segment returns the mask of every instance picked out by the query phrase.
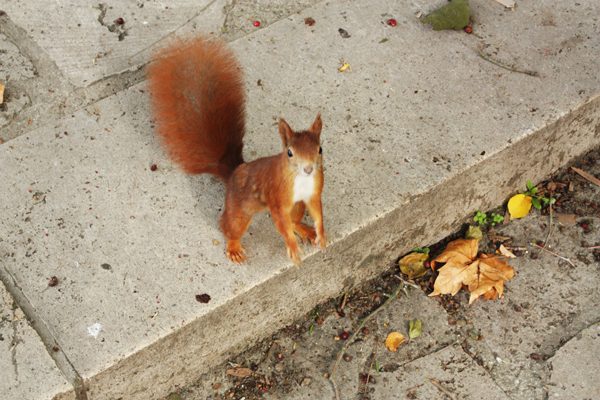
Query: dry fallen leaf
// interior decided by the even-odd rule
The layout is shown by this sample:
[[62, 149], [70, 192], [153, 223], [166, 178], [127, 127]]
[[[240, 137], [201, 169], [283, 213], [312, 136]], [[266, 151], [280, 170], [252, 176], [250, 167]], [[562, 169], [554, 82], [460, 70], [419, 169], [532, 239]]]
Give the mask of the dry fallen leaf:
[[429, 254], [413, 252], [404, 257], [399, 261], [399, 265], [401, 270], [404, 274], [408, 275], [409, 279], [412, 279], [423, 276], [427, 271], [424, 264], [429, 258]]
[[527, 215], [527, 214], [531, 208], [532, 202], [532, 198], [523, 194], [517, 194], [510, 199], [507, 207], [511, 217], [511, 219], [516, 219], [521, 218]]
[[315, 21], [314, 19], [309, 17], [310, 18], [305, 18], [304, 21], [307, 26], [313, 26], [315, 25]]
[[503, 245], [501, 245], [498, 251], [499, 253], [500, 254], [506, 257], [511, 258], [516, 258], [516, 256], [511, 252]]
[[351, 68], [350, 64], [347, 64], [343, 59], [343, 66], [337, 70], [341, 71], [339, 72], [343, 72], [347, 70], [346, 69], [350, 68], [350, 72], [351, 72]]
[[4, 103], [3, 102], [3, 98], [4, 90], [5, 86], [4, 85], [0, 83], [0, 104]]
[[391, 351], [396, 351], [398, 346], [403, 342], [405, 341], [405, 337], [401, 334], [397, 332], [391, 332], [388, 336], [385, 342], [386, 347]]
[[555, 217], [556, 216], [558, 221], [560, 222], [569, 223], [577, 223], [575, 214], [567, 214], [555, 213]]
[[252, 374], [252, 370], [248, 368], [239, 368], [235, 369], [227, 369], [226, 374], [237, 377], [241, 377], [241, 378], [249, 376]]
[[471, 293], [470, 304], [480, 296], [484, 294], [484, 298], [491, 298], [502, 297], [504, 283], [514, 276], [514, 269], [508, 265], [505, 261], [501, 261], [493, 255], [483, 254], [477, 258], [478, 244], [478, 239], [459, 239], [449, 243], [446, 249], [431, 263], [433, 269], [439, 263], [447, 263], [438, 270], [439, 274], [434, 284], [434, 291], [429, 295], [448, 294], [455, 295], [465, 285]]

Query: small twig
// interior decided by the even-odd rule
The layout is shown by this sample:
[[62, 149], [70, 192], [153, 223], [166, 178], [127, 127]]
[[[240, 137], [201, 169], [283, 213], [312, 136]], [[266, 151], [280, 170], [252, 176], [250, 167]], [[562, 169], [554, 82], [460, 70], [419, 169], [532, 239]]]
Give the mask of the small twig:
[[600, 246], [590, 246], [586, 248], [590, 249], [595, 249], [600, 248]]
[[501, 63], [494, 60], [487, 56], [482, 52], [481, 47], [478, 47], [478, 50], [481, 57], [485, 60], [505, 69], [515, 72], [523, 73], [532, 76], [538, 76], [538, 73], [535, 71], [526, 70], [512, 67]]
[[574, 267], [576, 266], [571, 261], [571, 260], [567, 258], [561, 256], [535, 243], [533, 243], [534, 246], [551, 254], [569, 263]]
[[434, 353], [436, 355], [446, 350], [451, 347], [452, 347], [458, 343], [459, 342], [455, 342], [451, 343], [443, 348]]
[[405, 286], [409, 286], [412, 287], [416, 289], [420, 289], [420, 287], [405, 280], [401, 277], [397, 275], [394, 275], [394, 277], [395, 277], [401, 281]]
[[365, 391], [368, 386], [370, 379], [372, 368], [375, 361], [376, 355], [377, 357], [378, 343], [378, 339], [377, 337], [376, 342], [375, 352], [371, 363], [369, 369], [365, 386]]
[[[356, 336], [361, 330], [365, 323], [372, 318], [381, 311], [385, 309], [398, 297], [398, 293], [404, 288], [405, 288], [404, 281], [400, 278], [402, 282], [398, 286], [389, 298], [378, 308], [362, 320], [362, 321], [353, 333], [347, 340], [348, 345], [343, 346], [339, 353], [334, 366], [333, 371], [329, 379], [331, 381], [334, 388], [336, 400], [340, 400], [338, 388], [335, 379], [335, 374], [338, 366], [343, 356], [347, 349], [347, 346], [352, 343]], [[407, 282], [410, 286], [416, 286], [411, 284], [410, 284]]]
[[447, 389], [442, 386], [439, 381], [433, 379], [429, 379], [430, 382], [439, 389], [452, 400], [456, 400], [456, 396]]
[[343, 310], [346, 304], [347, 298], [348, 300], [349, 293], [346, 293], [344, 297], [343, 301], [340, 308], [340, 311], [344, 311]]
[[549, 240], [552, 233], [553, 227], [553, 216], [552, 199], [552, 195], [553, 193], [551, 189], [550, 191], [550, 203], [549, 207], [550, 213], [549, 232], [547, 236], [546, 240], [543, 247], [546, 248], [548, 245]]

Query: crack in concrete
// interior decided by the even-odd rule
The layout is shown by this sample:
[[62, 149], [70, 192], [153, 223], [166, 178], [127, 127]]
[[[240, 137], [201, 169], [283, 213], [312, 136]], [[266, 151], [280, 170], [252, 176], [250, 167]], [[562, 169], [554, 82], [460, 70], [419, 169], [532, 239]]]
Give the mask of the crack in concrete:
[[18, 368], [18, 364], [16, 354], [17, 356], [17, 345], [19, 344], [18, 335], [17, 324], [18, 320], [16, 314], [16, 310], [17, 306], [13, 300], [12, 309], [12, 319], [11, 323], [13, 330], [13, 336], [11, 342], [11, 359], [15, 374], [17, 382], [19, 377]]
[[[48, 327], [40, 316], [36, 313], [35, 309], [21, 290], [16, 281], [6, 266], [4, 260], [0, 259], [2, 263], [2, 268], [0, 268], [0, 279], [14, 299], [16, 306], [20, 308], [30, 322], [30, 326], [34, 329], [44, 344], [46, 349], [58, 368], [69, 382], [73, 385], [75, 393], [76, 400], [87, 400], [86, 389], [83, 380], [66, 355], [62, 350], [56, 351], [51, 351], [58, 342]], [[16, 368], [16, 333], [15, 308], [13, 308], [13, 340], [12, 342], [13, 362]]]

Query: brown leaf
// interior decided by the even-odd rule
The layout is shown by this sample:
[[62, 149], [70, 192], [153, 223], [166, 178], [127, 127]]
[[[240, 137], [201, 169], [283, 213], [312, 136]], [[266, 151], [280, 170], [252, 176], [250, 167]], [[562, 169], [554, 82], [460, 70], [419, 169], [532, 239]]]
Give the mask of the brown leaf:
[[434, 291], [429, 295], [448, 294], [455, 295], [465, 285], [471, 293], [470, 304], [481, 295], [491, 298], [502, 297], [504, 283], [514, 276], [514, 269], [508, 265], [505, 261], [501, 261], [493, 255], [483, 254], [477, 259], [478, 245], [478, 240], [474, 239], [469, 240], [459, 239], [448, 244], [447, 249], [431, 263], [433, 268], [436, 263], [447, 263], [438, 270], [439, 274], [434, 284]]
[[502, 255], [509, 258], [516, 258], [516, 256], [511, 252], [503, 245], [501, 245], [498, 251]]
[[397, 347], [403, 342], [405, 341], [405, 337], [401, 334], [397, 332], [391, 332], [387, 337], [385, 344], [389, 351], [397, 351]]
[[444, 251], [436, 259], [431, 262], [431, 267], [435, 272], [435, 265], [438, 263], [462, 263], [464, 264], [475, 259], [478, 251], [478, 239], [459, 239], [449, 243]]
[[313, 26], [315, 25], [315, 21], [314, 19], [309, 17], [310, 18], [305, 18], [304, 21], [307, 26]]
[[577, 223], [575, 214], [566, 214], [556, 213], [557, 220], [560, 222], [569, 223]]
[[600, 186], [600, 180], [599, 180], [592, 175], [586, 172], [585, 172], [578, 168], [572, 167], [573, 172], [574, 171], [589, 181], [599, 186]]
[[502, 298], [504, 283], [514, 276], [514, 269], [508, 265], [505, 261], [501, 261], [493, 255], [482, 254], [482, 256], [472, 264], [477, 264], [477, 270], [474, 274], [470, 275], [470, 279], [464, 283], [468, 286], [468, 290], [472, 293], [469, 300], [469, 304], [476, 300], [480, 295], [484, 295], [494, 288], [498, 296]]
[[248, 368], [239, 368], [235, 369], [227, 369], [226, 374], [237, 377], [241, 377], [241, 378], [249, 376], [252, 374], [252, 370]]

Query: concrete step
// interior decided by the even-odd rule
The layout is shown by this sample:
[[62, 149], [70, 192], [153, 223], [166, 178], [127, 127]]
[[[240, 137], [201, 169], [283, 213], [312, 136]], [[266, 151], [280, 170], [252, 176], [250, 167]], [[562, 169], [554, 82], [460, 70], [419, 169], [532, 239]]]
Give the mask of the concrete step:
[[[419, 11], [429, 12], [439, 5], [371, 0], [321, 2], [231, 43], [245, 68], [248, 91], [248, 127], [245, 158], [252, 159], [281, 152], [276, 120], [283, 116], [294, 129], [306, 129], [319, 111], [325, 124], [322, 135], [326, 180], [323, 198], [329, 249], [324, 255], [307, 246], [303, 264], [296, 268], [285, 256], [285, 246], [266, 212], [256, 216], [242, 242], [250, 252], [249, 261], [238, 267], [224, 257], [225, 241], [218, 227], [225, 188], [211, 176], [185, 177], [165, 156], [154, 137], [144, 82], [64, 116], [59, 111], [51, 121], [0, 146], [0, 180], [4, 199], [0, 205], [0, 245], [4, 282], [31, 304], [31, 311], [43, 324], [85, 386], [88, 399], [158, 399], [176, 387], [190, 382], [211, 366], [282, 327], [321, 302], [390, 267], [396, 258], [413, 247], [431, 244], [457, 229], [465, 217], [503, 202], [530, 179], [535, 182], [575, 156], [600, 143], [600, 87], [597, 64], [600, 48], [596, 39], [595, 0], [549, 4], [541, 0], [522, 3], [512, 12], [491, 1], [471, 1], [474, 34], [450, 31], [435, 32], [414, 18]], [[76, 63], [89, 59], [73, 50], [72, 62], [56, 65], [76, 85], [123, 70], [121, 52], [134, 50], [116, 46], [102, 71]], [[146, 29], [132, 30], [123, 42], [142, 43], [143, 63], [150, 47], [168, 33], [153, 23]], [[90, 46], [98, 31], [82, 28], [82, 39], [66, 30], [49, 42], [34, 38], [44, 50], [69, 37], [76, 48]], [[500, 62], [536, 72], [538, 76], [508, 71], [480, 58], [477, 47]], [[174, 4], [168, 10], [154, 10], [161, 19], [173, 10], [181, 18], [191, 12]], [[212, 298], [206, 305], [195, 300], [200, 293]], [[350, 64], [353, 71], [339, 72], [343, 60]], [[44, 7], [43, 2], [30, 2], [31, 12]], [[343, 40], [337, 29], [344, 28], [352, 37]], [[58, 277], [58, 286], [47, 287], [51, 276]], [[315, 26], [304, 25], [305, 17], [315, 18]], [[194, 18], [179, 31], [193, 30]], [[390, 17], [398, 20], [395, 28], [385, 23]], [[142, 10], [130, 9], [131, 21]], [[57, 60], [61, 55], [47, 50]]]

